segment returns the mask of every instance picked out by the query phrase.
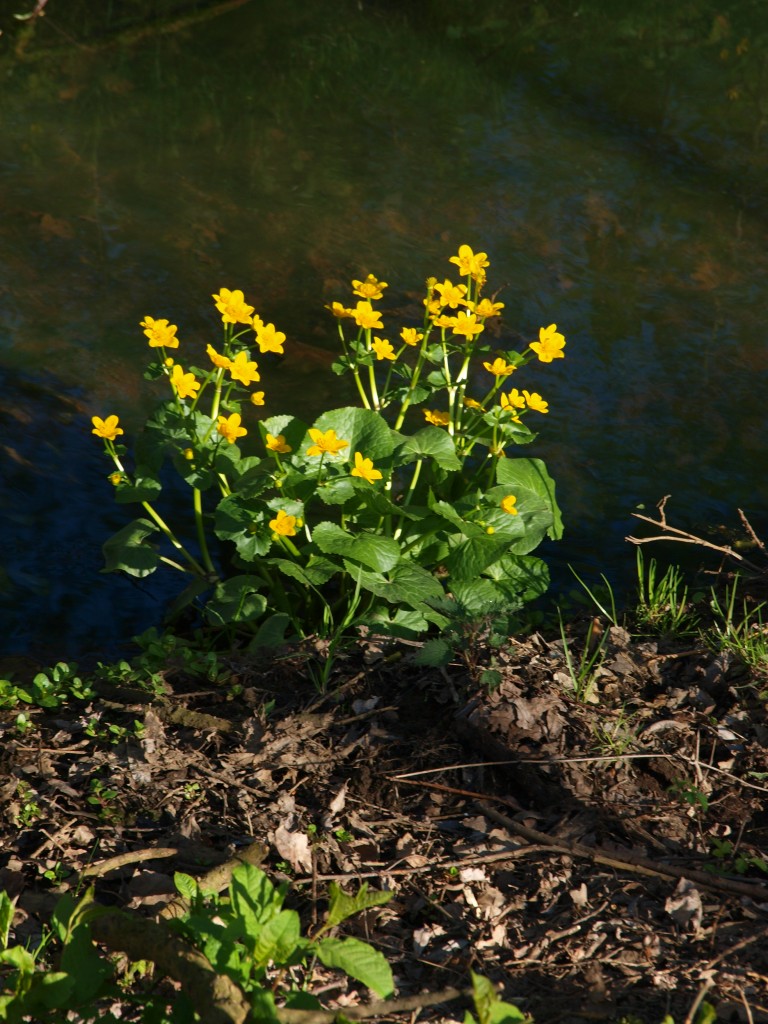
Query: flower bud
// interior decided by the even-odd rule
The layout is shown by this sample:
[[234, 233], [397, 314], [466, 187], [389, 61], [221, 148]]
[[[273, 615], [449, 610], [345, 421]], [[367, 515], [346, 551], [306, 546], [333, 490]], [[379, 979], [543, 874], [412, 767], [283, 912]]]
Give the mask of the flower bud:
[[172, 357], [167, 357], [164, 361], [164, 365], [169, 368], [173, 366], [174, 365], [174, 361]]
[[116, 471], [109, 475], [109, 480], [112, 485], [116, 487], [123, 481], [123, 474]]
[[188, 461], [192, 461], [195, 456], [195, 451], [191, 448], [186, 448], [183, 452], [184, 458]]
[[485, 531], [487, 535], [491, 535], [495, 534], [495, 528], [492, 526], [488, 526]]

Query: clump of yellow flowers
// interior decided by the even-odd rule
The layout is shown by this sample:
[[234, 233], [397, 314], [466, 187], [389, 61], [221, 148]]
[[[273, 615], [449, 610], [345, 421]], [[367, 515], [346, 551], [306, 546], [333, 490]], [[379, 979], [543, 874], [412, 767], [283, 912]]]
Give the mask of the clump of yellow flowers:
[[[548, 402], [537, 392], [507, 385], [533, 359], [547, 365], [564, 356], [565, 339], [554, 324], [541, 328], [523, 351], [494, 344], [501, 331], [486, 329], [490, 320], [497, 323], [505, 304], [483, 294], [489, 262], [487, 254], [462, 244], [450, 260], [461, 279], [429, 277], [418, 324], [391, 323], [381, 304], [389, 284], [371, 273], [352, 282], [352, 303], [332, 302], [329, 307], [338, 325], [341, 353], [332, 370], [352, 376], [360, 404], [327, 411], [310, 425], [291, 414], [263, 416], [267, 401], [255, 352], [283, 354], [287, 336], [258, 315], [241, 290], [222, 288], [212, 297], [222, 323], [222, 341], [206, 346], [207, 365], [200, 369], [185, 356], [177, 325], [147, 315], [140, 324], [155, 357], [146, 375], [166, 382], [167, 394], [138, 439], [130, 466], [117, 415], [93, 416], [93, 427], [113, 465], [109, 477], [119, 503], [137, 503], [145, 512], [104, 544], [107, 568], [145, 577], [164, 563], [192, 577], [183, 602], [198, 604], [208, 624], [246, 633], [254, 645], [285, 635], [335, 634], [356, 625], [409, 637], [445, 627], [451, 615], [508, 617], [547, 588], [546, 565], [531, 553], [545, 536], [558, 538], [563, 530], [553, 484], [541, 460], [511, 456], [511, 448], [534, 440], [527, 416], [548, 413]], [[191, 491], [193, 531], [169, 524], [158, 508], [161, 466], [169, 459]]]

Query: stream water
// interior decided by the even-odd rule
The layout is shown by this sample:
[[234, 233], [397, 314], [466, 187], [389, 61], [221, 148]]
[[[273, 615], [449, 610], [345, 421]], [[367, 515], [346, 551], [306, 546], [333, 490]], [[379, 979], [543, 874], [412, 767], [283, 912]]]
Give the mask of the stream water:
[[241, 287], [262, 316], [288, 335], [285, 359], [266, 368], [269, 413], [301, 410], [304, 416], [347, 400], [329, 366], [337, 335], [324, 304], [349, 298], [349, 280], [373, 272], [391, 283], [386, 302], [394, 308], [413, 300], [428, 274], [449, 275], [448, 257], [464, 242], [489, 253], [491, 290], [503, 285], [504, 323], [515, 337], [529, 339], [552, 321], [567, 337], [566, 360], [532, 366], [524, 386], [541, 392], [551, 405], [534, 448], [557, 481], [567, 535], [544, 552], [560, 585], [568, 586], [568, 563], [591, 582], [604, 572], [621, 593], [634, 574], [631, 512], [671, 494], [669, 513], [679, 525], [700, 530], [735, 522], [739, 506], [759, 528], [767, 524], [765, 411], [768, 354], [762, 318], [766, 273], [765, 157], [758, 134], [730, 131], [720, 108], [709, 118], [694, 81], [669, 76], [648, 105], [638, 101], [627, 65], [625, 87], [607, 99], [585, 88], [569, 90], [563, 48], [515, 61], [482, 61], [449, 35], [429, 34], [386, 7], [340, 2], [333, 20], [317, 4], [227, 3], [200, 20], [177, 18], [160, 31], [93, 31], [79, 40], [60, 22], [55, 0], [22, 59], [5, 53], [0, 173], [0, 578], [1, 653], [27, 652], [42, 661], [115, 650], [135, 633], [156, 622], [177, 583], [152, 577], [140, 583], [99, 574], [102, 542], [126, 520], [113, 501], [99, 444], [90, 434], [90, 415], [118, 413], [130, 435], [153, 400], [141, 377], [147, 353], [139, 323], [147, 314], [176, 322], [184, 344], [202, 348], [220, 337], [211, 292]]

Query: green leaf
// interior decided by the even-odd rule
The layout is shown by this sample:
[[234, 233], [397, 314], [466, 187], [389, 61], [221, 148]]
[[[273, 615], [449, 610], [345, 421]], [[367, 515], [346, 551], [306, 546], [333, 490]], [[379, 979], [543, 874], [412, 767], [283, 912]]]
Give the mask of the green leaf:
[[285, 894], [285, 887], [276, 888], [269, 879], [264, 871], [250, 864], [243, 864], [234, 869], [229, 887], [229, 893], [232, 910], [245, 935], [255, 942], [262, 926], [280, 912]]
[[509, 551], [510, 544], [509, 539], [503, 536], [492, 536], [482, 533], [481, 535], [467, 538], [454, 547], [450, 555], [445, 560], [445, 565], [451, 578], [451, 586], [454, 580], [476, 580], [480, 574]]
[[329, 908], [324, 928], [330, 928], [335, 927], [350, 917], [366, 909], [386, 904], [391, 900], [393, 893], [389, 891], [369, 890], [367, 883], [363, 883], [356, 895], [351, 896], [345, 892], [335, 883], [331, 882], [329, 886]]
[[162, 487], [159, 480], [150, 475], [143, 474], [141, 469], [137, 469], [135, 481], [133, 485], [123, 482], [119, 484], [115, 490], [115, 499], [118, 504], [125, 504], [137, 502], [151, 502], [161, 493]]
[[306, 586], [321, 586], [330, 580], [333, 576], [342, 571], [342, 566], [327, 559], [313, 556], [307, 565], [303, 567], [286, 559], [273, 558], [268, 560], [267, 564], [275, 567], [286, 576], [296, 580]]
[[516, 1024], [525, 1020], [525, 1015], [514, 1006], [501, 1000], [492, 983], [486, 978], [471, 972], [474, 1005], [479, 1024]]
[[434, 638], [424, 643], [421, 649], [413, 660], [415, 664], [431, 667], [438, 667], [448, 665], [454, 655], [452, 645], [442, 638]]
[[[389, 457], [393, 450], [393, 438], [391, 429], [380, 414], [371, 410], [354, 407], [347, 407], [323, 413], [312, 426], [324, 432], [333, 429], [339, 439], [347, 441], [350, 445], [340, 453], [341, 461], [351, 461], [356, 450], [375, 463]], [[306, 447], [313, 443], [308, 435], [302, 443], [302, 451], [306, 453]], [[309, 457], [309, 461], [318, 461], [317, 457]]]
[[8, 944], [8, 938], [10, 929], [14, 914], [14, 905], [6, 891], [0, 892], [0, 949], [6, 949]]
[[187, 903], [191, 904], [195, 902], [200, 892], [199, 886], [196, 880], [191, 876], [182, 872], [174, 872], [174, 884], [178, 892]]
[[5, 963], [10, 965], [23, 974], [30, 974], [34, 972], [35, 966], [35, 960], [31, 953], [23, 947], [17, 945], [6, 949], [0, 952], [0, 963]]
[[72, 996], [77, 1003], [83, 1004], [94, 1001], [99, 995], [104, 984], [112, 975], [111, 963], [100, 956], [91, 938], [90, 929], [87, 924], [78, 924], [72, 932], [62, 952], [61, 959], [61, 967], [73, 978]]
[[[524, 543], [514, 548], [517, 553], [524, 554], [536, 547], [545, 532], [552, 539], [561, 539], [563, 532], [562, 519], [555, 495], [555, 483], [549, 475], [543, 462], [537, 459], [517, 458], [498, 459], [496, 476], [497, 484], [507, 489], [506, 493], [514, 493], [517, 498], [517, 506], [526, 526], [526, 535]], [[487, 497], [499, 495], [498, 489], [493, 489]]]
[[[259, 426], [263, 437], [268, 433], [275, 437], [283, 435], [287, 444], [291, 447], [294, 456], [301, 451], [302, 442], [306, 435], [308, 429], [306, 423], [296, 417], [289, 415], [277, 415], [264, 420]], [[272, 455], [268, 453], [268, 462], [272, 460]], [[280, 459], [285, 459], [287, 455], [282, 455]]]
[[443, 429], [430, 425], [420, 430], [412, 436], [406, 437], [405, 442], [401, 448], [401, 452], [416, 458], [431, 457], [442, 468], [449, 471], [461, 469], [461, 464], [456, 454], [453, 438]]
[[485, 528], [464, 518], [453, 504], [443, 500], [437, 499], [430, 492], [429, 501], [429, 508], [434, 513], [450, 523], [462, 534], [467, 537], [486, 536]]
[[253, 947], [252, 954], [255, 961], [259, 966], [266, 966], [271, 962], [278, 966], [284, 965], [289, 959], [299, 945], [301, 940], [299, 915], [293, 910], [281, 910], [278, 914], [265, 924], [260, 931]]
[[102, 548], [105, 560], [105, 572], [121, 570], [139, 578], [147, 576], [156, 570], [159, 560], [155, 547], [146, 543], [146, 538], [157, 533], [157, 527], [147, 519], [137, 519], [128, 524], [106, 541]]
[[285, 633], [290, 623], [290, 618], [286, 613], [278, 612], [269, 616], [260, 626], [254, 638], [249, 642], [248, 649], [253, 650], [260, 648], [269, 648], [278, 647], [285, 643]]
[[313, 541], [321, 551], [327, 554], [338, 554], [358, 562], [376, 571], [385, 572], [394, 568], [400, 558], [400, 546], [394, 539], [378, 534], [361, 532], [354, 534], [348, 533], [336, 524], [329, 522], [323, 522], [316, 525], [312, 533]]
[[254, 621], [263, 615], [267, 606], [267, 598], [258, 591], [265, 585], [260, 578], [252, 575], [239, 575], [230, 578], [215, 587], [213, 595], [206, 605], [205, 612], [207, 620], [215, 625]]
[[492, 579], [507, 593], [516, 595], [525, 604], [546, 593], [550, 582], [549, 568], [544, 561], [536, 556], [508, 554], [486, 569], [485, 575]]
[[351, 977], [361, 982], [382, 998], [387, 998], [395, 993], [391, 969], [385, 957], [371, 946], [354, 938], [337, 939], [333, 938], [326, 938], [317, 942], [316, 947], [318, 957], [325, 966], [342, 970]]
[[418, 608], [422, 603], [435, 598], [441, 598], [444, 593], [441, 583], [430, 573], [417, 564], [401, 561], [391, 572], [389, 576], [368, 572], [345, 560], [345, 567], [355, 581], [359, 579], [362, 586], [367, 590], [393, 604], [401, 603]]

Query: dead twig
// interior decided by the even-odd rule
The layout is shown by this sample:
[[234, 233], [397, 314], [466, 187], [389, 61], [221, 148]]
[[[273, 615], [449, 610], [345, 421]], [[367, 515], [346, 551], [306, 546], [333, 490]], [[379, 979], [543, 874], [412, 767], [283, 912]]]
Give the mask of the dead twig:
[[[717, 545], [699, 536], [672, 526], [666, 521], [665, 506], [671, 495], [665, 495], [657, 505], [659, 516], [658, 520], [636, 513], [632, 513], [633, 517], [659, 528], [663, 531], [661, 535], [641, 538], [630, 535], [624, 539], [638, 546], [648, 543], [660, 541], [670, 541], [691, 544], [715, 551], [758, 574], [764, 574], [766, 570], [739, 553], [729, 545]], [[753, 541], [766, 554], [766, 547], [757, 537], [743, 510], [737, 509], [742, 523]]]

